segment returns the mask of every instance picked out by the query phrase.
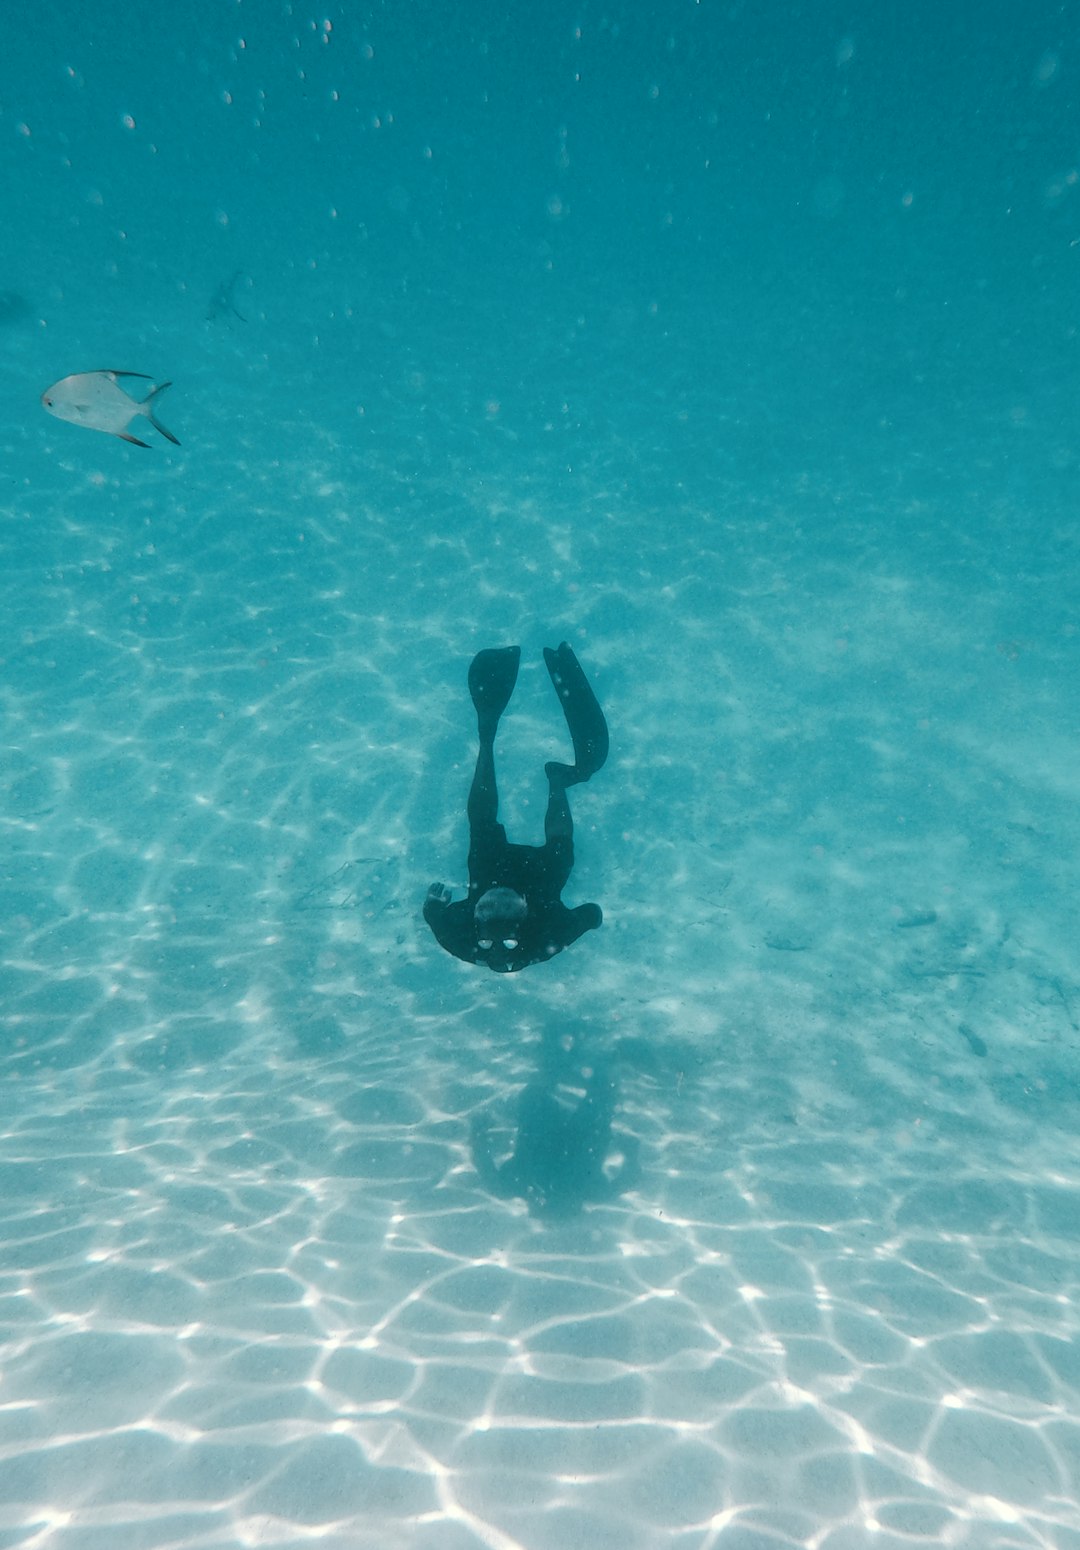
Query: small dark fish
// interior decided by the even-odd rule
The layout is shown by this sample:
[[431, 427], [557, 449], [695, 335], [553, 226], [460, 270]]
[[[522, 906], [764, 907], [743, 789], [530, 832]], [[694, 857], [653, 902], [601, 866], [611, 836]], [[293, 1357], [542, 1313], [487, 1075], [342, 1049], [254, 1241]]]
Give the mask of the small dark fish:
[[988, 1049], [984, 1041], [964, 1024], [959, 1024], [959, 1031], [966, 1041], [974, 1054], [979, 1057], [987, 1057]]
[[241, 321], [247, 321], [236, 305], [235, 296], [236, 287], [243, 276], [243, 271], [238, 269], [227, 281], [223, 281], [216, 289], [207, 309], [206, 316], [207, 321], [213, 321], [226, 314], [230, 314]]

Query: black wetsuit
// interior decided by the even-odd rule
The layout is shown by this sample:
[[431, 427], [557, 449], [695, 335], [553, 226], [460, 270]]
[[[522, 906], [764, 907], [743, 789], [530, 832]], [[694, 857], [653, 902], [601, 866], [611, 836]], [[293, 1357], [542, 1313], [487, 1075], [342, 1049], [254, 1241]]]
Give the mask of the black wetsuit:
[[[468, 896], [450, 903], [449, 890], [433, 884], [424, 906], [424, 917], [443, 948], [464, 961], [485, 964], [497, 972], [513, 972], [552, 957], [603, 921], [599, 905], [591, 903], [570, 910], [560, 899], [573, 867], [573, 825], [565, 790], [584, 781], [604, 764], [608, 749], [607, 727], [599, 706], [571, 648], [564, 642], [557, 651], [545, 650], [545, 660], [562, 703], [575, 748], [575, 765], [548, 764], [549, 797], [545, 820], [545, 845], [538, 847], [509, 843], [497, 816], [498, 806], [493, 750], [498, 721], [515, 684], [520, 649], [479, 652], [470, 669], [470, 689], [477, 709], [480, 747], [468, 804], [470, 832]], [[492, 888], [508, 888], [525, 900], [527, 914], [509, 930], [498, 929], [492, 942], [475, 920], [476, 902]]]

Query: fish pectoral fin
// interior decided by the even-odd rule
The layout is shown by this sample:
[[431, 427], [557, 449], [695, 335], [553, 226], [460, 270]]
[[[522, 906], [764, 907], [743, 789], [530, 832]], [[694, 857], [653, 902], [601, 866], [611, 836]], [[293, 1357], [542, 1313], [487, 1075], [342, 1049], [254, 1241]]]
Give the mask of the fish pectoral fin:
[[112, 369], [105, 369], [102, 374], [114, 379], [123, 377], [132, 378], [139, 378], [143, 380], [153, 380], [148, 374], [116, 370]]
[[149, 444], [126, 432], [116, 432], [115, 434], [121, 439], [140, 447], [148, 448]]

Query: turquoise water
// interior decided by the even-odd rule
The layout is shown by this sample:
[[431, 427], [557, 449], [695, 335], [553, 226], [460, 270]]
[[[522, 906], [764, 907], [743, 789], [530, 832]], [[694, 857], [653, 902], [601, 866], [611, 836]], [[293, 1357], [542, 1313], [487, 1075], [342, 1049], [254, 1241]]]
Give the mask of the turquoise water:
[[[1080, 977], [1077, 973], [1077, 278], [1080, 250], [1076, 18], [1071, 6], [909, 7], [893, 18], [825, 5], [441, 6], [28, 7], [19, 0], [0, 60], [0, 409], [0, 1545], [70, 1550], [323, 1544], [372, 1550], [874, 1550], [1080, 1546]], [[565, 638], [585, 663], [612, 729], [608, 766], [572, 796], [578, 855], [566, 902], [600, 901], [605, 922], [549, 964], [498, 977], [442, 953], [419, 914], [429, 883], [464, 884], [475, 726], [465, 673], [479, 648], [520, 642], [522, 674], [496, 750], [510, 838], [540, 842], [546, 760], [570, 757], [540, 650]], [[551, 1048], [567, 1050], [563, 1098], [573, 1103], [594, 1067], [618, 1074], [617, 1131], [641, 1146], [635, 1187], [554, 1223], [484, 1189], [469, 1140], [478, 1119], [508, 1153], [519, 1096]], [[149, 451], [45, 414], [39, 395], [65, 375], [104, 368], [171, 380]]]

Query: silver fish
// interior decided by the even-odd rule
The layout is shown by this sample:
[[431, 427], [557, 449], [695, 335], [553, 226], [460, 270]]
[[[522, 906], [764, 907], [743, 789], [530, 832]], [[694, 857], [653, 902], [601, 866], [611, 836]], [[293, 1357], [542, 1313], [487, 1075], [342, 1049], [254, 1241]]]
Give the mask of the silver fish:
[[71, 374], [56, 382], [42, 394], [41, 401], [46, 410], [62, 420], [107, 433], [141, 447], [149, 445], [128, 432], [128, 426], [134, 418], [141, 415], [167, 440], [178, 446], [179, 440], [155, 418], [152, 407], [154, 402], [172, 383], [166, 382], [154, 387], [143, 401], [134, 400], [119, 384], [119, 378], [138, 378], [145, 381], [153, 380], [144, 374], [109, 370]]

